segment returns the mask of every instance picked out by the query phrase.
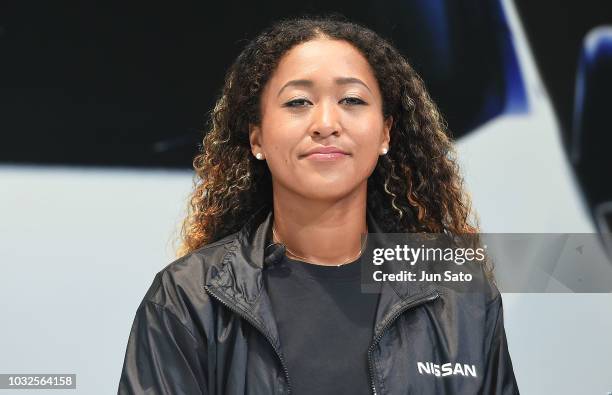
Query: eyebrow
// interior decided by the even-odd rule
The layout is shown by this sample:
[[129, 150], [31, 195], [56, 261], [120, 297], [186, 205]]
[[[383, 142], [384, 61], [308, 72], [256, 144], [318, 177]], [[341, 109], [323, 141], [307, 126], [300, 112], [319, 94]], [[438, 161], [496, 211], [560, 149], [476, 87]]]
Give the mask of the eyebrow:
[[[281, 94], [284, 89], [290, 86], [312, 87], [315, 83], [311, 80], [305, 79], [299, 79], [293, 80], [287, 82], [278, 92], [277, 97]], [[371, 92], [368, 86], [364, 82], [357, 78], [353, 77], [338, 77], [334, 79], [335, 84], [342, 85], [357, 83], [362, 85]]]

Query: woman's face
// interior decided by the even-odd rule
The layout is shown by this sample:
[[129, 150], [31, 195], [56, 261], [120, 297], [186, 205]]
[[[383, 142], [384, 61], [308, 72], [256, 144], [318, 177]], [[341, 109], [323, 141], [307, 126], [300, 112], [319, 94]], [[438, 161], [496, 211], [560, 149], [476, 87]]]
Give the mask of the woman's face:
[[[294, 47], [281, 58], [277, 68], [263, 89], [261, 100], [261, 125], [250, 125], [250, 140], [253, 154], [262, 153], [272, 174], [274, 188], [284, 188], [310, 199], [338, 199], [364, 185], [374, 169], [382, 149], [389, 147], [389, 133], [393, 118], [383, 119], [381, 93], [372, 69], [363, 55], [354, 47], [346, 41], [324, 39], [315, 39]], [[345, 154], [307, 154], [313, 150], [332, 147], [339, 149]]]

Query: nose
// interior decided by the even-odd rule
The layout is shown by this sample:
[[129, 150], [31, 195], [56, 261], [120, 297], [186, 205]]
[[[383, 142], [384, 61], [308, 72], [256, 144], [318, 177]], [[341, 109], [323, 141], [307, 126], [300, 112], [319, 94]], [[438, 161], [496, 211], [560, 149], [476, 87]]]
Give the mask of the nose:
[[331, 101], [323, 100], [315, 108], [313, 114], [313, 121], [311, 127], [311, 134], [314, 136], [325, 137], [331, 134], [339, 134], [341, 130], [341, 126], [338, 109], [337, 109], [335, 104]]

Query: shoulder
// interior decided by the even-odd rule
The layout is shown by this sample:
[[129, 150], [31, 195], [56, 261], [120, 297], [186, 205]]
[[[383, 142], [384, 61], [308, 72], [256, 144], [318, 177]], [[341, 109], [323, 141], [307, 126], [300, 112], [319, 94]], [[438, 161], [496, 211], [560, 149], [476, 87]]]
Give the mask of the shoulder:
[[[216, 275], [217, 270], [223, 265], [224, 258], [236, 241], [237, 234], [235, 233], [217, 241], [199, 248], [171, 262], [156, 274], [140, 305], [153, 305], [165, 314], [173, 316], [191, 331], [195, 331], [197, 326], [201, 326], [201, 322], [212, 316], [212, 310], [211, 300], [203, 287], [210, 277]], [[200, 320], [200, 324], [195, 323]]]

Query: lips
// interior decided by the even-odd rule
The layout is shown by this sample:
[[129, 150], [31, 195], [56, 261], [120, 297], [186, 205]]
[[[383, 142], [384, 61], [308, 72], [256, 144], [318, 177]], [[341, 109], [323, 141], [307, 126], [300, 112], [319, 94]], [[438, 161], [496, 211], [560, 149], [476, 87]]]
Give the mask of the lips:
[[309, 150], [301, 156], [306, 157], [313, 155], [322, 156], [325, 154], [335, 154], [330, 156], [334, 156], [349, 155], [348, 152], [338, 147], [332, 146], [319, 146], [321, 147], [316, 147]]

